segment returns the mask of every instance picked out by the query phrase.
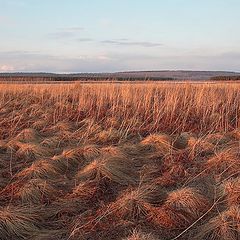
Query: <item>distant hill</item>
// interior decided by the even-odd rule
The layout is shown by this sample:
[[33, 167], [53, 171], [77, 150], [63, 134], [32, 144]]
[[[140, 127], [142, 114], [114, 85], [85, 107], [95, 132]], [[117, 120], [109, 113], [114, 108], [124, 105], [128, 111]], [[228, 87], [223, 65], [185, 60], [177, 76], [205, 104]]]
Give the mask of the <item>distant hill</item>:
[[147, 78], [162, 78], [160, 77], [166, 78], [172, 78], [176, 80], [209, 80], [214, 77], [223, 76], [240, 76], [240, 73], [223, 71], [136, 71], [132, 72], [123, 72], [115, 73], [119, 76], [139, 77], [141, 76]]
[[95, 81], [108, 79], [111, 80], [129, 80], [133, 81], [138, 80], [156, 80], [160, 81], [169, 80], [191, 80], [195, 81], [202, 80], [221, 79], [223, 77], [231, 78], [232, 77], [240, 76], [240, 73], [236, 72], [218, 71], [174, 71], [168, 70], [170, 71], [132, 71], [126, 72], [104, 73], [82, 73], [66, 74], [44, 73], [0, 73], [0, 80], [4, 81], [5, 80], [21, 81], [22, 80], [39, 80], [60, 81], [83, 80], [95, 80]]

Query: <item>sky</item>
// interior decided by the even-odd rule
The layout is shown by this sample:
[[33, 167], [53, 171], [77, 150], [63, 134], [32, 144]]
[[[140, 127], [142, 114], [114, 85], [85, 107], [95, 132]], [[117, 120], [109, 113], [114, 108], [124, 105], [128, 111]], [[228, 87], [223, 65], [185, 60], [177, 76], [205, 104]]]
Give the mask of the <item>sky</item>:
[[108, 72], [138, 70], [219, 70], [240, 71], [240, 0], [115, 0], [0, 0], [0, 72]]

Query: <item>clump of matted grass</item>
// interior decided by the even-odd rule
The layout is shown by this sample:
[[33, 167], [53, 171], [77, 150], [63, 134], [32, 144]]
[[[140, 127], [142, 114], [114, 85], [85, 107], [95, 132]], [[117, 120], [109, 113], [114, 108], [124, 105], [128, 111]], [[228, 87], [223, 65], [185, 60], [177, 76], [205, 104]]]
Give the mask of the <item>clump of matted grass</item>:
[[150, 222], [151, 222], [159, 228], [161, 229], [161, 228], [169, 230], [174, 230], [186, 227], [188, 224], [189, 226], [189, 219], [187, 219], [185, 215], [180, 212], [177, 213], [170, 208], [168, 208], [164, 206], [160, 207], [157, 207], [153, 208], [149, 214], [148, 218]]
[[47, 120], [43, 119], [39, 119], [33, 122], [35, 123], [32, 124], [32, 128], [38, 130], [36, 131], [40, 131], [40, 132], [44, 130], [46, 127], [47, 129], [48, 124]]
[[79, 164], [83, 165], [85, 161], [84, 157], [83, 156], [83, 149], [81, 148], [71, 148], [73, 149], [68, 149], [63, 151], [62, 154], [62, 155], [69, 163], [70, 161], [72, 165], [77, 166]]
[[240, 204], [240, 177], [232, 179], [231, 179], [223, 183], [223, 193], [225, 197], [226, 195], [227, 202], [229, 207], [231, 207], [233, 205]]
[[0, 237], [2, 240], [17, 239], [27, 239], [31, 238], [34, 234], [40, 233], [40, 227], [42, 223], [43, 225], [43, 220], [40, 216], [40, 213], [38, 209], [26, 207], [20, 207], [8, 206], [10, 207], [1, 208], [0, 211]]
[[58, 194], [58, 192], [51, 182], [45, 180], [39, 179], [31, 179], [25, 184], [21, 187], [17, 193], [15, 193], [15, 197], [16, 197], [20, 198], [22, 203], [25, 204], [29, 204], [27, 203], [34, 204], [43, 204], [48, 203], [54, 200]]
[[54, 132], [70, 132], [74, 131], [75, 127], [74, 123], [69, 121], [60, 121], [58, 122], [48, 130], [51, 132], [51, 131]]
[[67, 196], [66, 197], [70, 199], [74, 198], [78, 198], [82, 200], [89, 200], [93, 198], [93, 197], [99, 189], [100, 191], [102, 190], [98, 188], [101, 186], [97, 184], [96, 181], [86, 181], [77, 185], [72, 191], [72, 193]]
[[143, 140], [141, 141], [141, 145], [144, 146], [151, 148], [149, 149], [153, 148], [153, 150], [158, 152], [159, 153], [163, 155], [165, 155], [171, 152], [172, 148], [172, 140], [170, 136], [163, 134], [153, 134], [151, 135], [150, 135]]
[[119, 119], [116, 117], [108, 117], [105, 122], [105, 126], [110, 128], [114, 128], [118, 129], [122, 126], [121, 125], [120, 119]]
[[33, 161], [37, 159], [51, 156], [52, 154], [51, 150], [47, 148], [45, 148], [38, 144], [30, 143], [21, 143], [17, 146], [19, 146], [19, 148], [16, 152], [16, 157], [21, 160], [30, 161], [28, 160]]
[[240, 173], [240, 165], [239, 158], [240, 154], [239, 147], [237, 146], [232, 146], [234, 147], [229, 147], [220, 151], [216, 152], [216, 154], [207, 160], [206, 165], [206, 167], [208, 170], [219, 178], [222, 179], [236, 175]]
[[213, 144], [214, 145], [225, 145], [231, 142], [231, 139], [229, 135], [220, 133], [216, 133], [212, 134], [208, 134], [205, 138], [205, 141], [207, 141]]
[[198, 157], [206, 157], [214, 153], [215, 149], [215, 145], [207, 141], [203, 138], [199, 138], [191, 137], [190, 138], [188, 141], [189, 158], [194, 159]]
[[74, 225], [71, 235], [74, 236], [78, 236], [85, 231], [105, 231], [109, 231], [117, 225], [121, 221], [133, 222], [138, 223], [146, 221], [149, 215], [149, 212], [153, 209], [152, 204], [156, 204], [164, 200], [165, 192], [160, 189], [156, 186], [152, 185], [147, 185], [143, 184], [135, 188], [129, 188], [122, 192], [116, 199], [116, 200], [98, 209], [95, 214], [89, 216], [85, 218], [79, 217]]
[[100, 151], [98, 147], [94, 145], [88, 145], [86, 146], [73, 148], [67, 149], [64, 150], [61, 155], [57, 155], [51, 158], [51, 162], [62, 174], [74, 171], [76, 171], [81, 167], [82, 167], [87, 164], [92, 160], [100, 155]]
[[7, 202], [11, 201], [15, 198], [15, 194], [20, 190], [24, 183], [25, 182], [15, 181], [10, 183], [8, 182], [1, 191], [0, 194], [0, 200], [2, 204], [3, 202], [3, 204]]
[[29, 179], [25, 178], [21, 178], [15, 179], [15, 181], [9, 183], [1, 190], [0, 195], [0, 200], [4, 203], [8, 201], [14, 202], [19, 204], [20, 201], [24, 205], [28, 204], [32, 204], [39, 205], [43, 204], [48, 203], [55, 199], [61, 192], [55, 185], [53, 181], [41, 179], [33, 178], [34, 179]]
[[196, 162], [198, 161], [196, 159], [194, 160], [189, 157], [189, 154], [188, 149], [183, 149], [185, 150], [181, 150], [175, 151], [170, 154], [168, 154], [160, 160], [161, 166], [160, 164], [158, 168], [155, 167], [158, 173], [154, 178], [154, 182], [162, 186], [168, 187], [181, 184], [182, 183], [188, 179], [194, 171], [197, 166]]
[[69, 159], [75, 159], [79, 161], [77, 162], [81, 162], [85, 160], [85, 161], [89, 162], [95, 158], [100, 155], [100, 150], [97, 145], [86, 145], [84, 146], [78, 147], [64, 150], [62, 154], [64, 156]]
[[84, 159], [88, 162], [89, 162], [95, 159], [100, 156], [102, 151], [101, 150], [98, 145], [91, 144], [93, 145], [86, 145], [82, 146], [82, 152]]
[[53, 136], [57, 136], [59, 140], [58, 146], [61, 147], [66, 147], [70, 146], [75, 145], [78, 143], [77, 138], [76, 139], [72, 132], [66, 131], [60, 131], [58, 132], [53, 134]]
[[113, 158], [111, 157], [123, 158], [123, 159], [128, 157], [129, 153], [130, 152], [127, 152], [123, 149], [117, 146], [109, 146], [101, 148], [100, 152], [100, 156], [102, 156], [104, 158]]
[[198, 229], [198, 233], [195, 237], [194, 239], [199, 240], [211, 239], [226, 240], [238, 240], [240, 236], [240, 211], [239, 206], [233, 205], [228, 209], [223, 212], [221, 212], [216, 216], [212, 218]]
[[134, 160], [118, 157], [112, 157], [108, 158], [99, 158], [93, 161], [85, 167], [79, 171], [77, 175], [77, 179], [82, 180], [80, 181], [89, 180], [107, 178], [111, 180], [120, 184], [126, 185], [131, 184], [135, 184], [138, 182], [139, 178], [139, 174], [138, 172], [140, 168], [139, 167]]
[[74, 132], [73, 136], [80, 142], [81, 142], [85, 143], [90, 141], [91, 138], [91, 142], [93, 142], [95, 138], [96, 140], [96, 135], [102, 131], [104, 131], [103, 130], [102, 126], [93, 119], [91, 118], [86, 118], [84, 119], [78, 123], [78, 130]]
[[27, 129], [25, 129], [20, 132], [15, 138], [15, 140], [22, 142], [28, 143], [39, 142], [41, 140], [41, 136], [40, 135], [35, 129], [29, 128]]
[[188, 217], [191, 219], [195, 219], [200, 216], [203, 212], [207, 210], [209, 206], [209, 202], [207, 198], [204, 196], [196, 189], [188, 187], [184, 187], [186, 188], [178, 189], [169, 193], [167, 197], [166, 201], [164, 204], [165, 206], [170, 208], [176, 211], [180, 211], [184, 213]]
[[171, 166], [170, 166], [165, 170], [163, 171], [162, 175], [158, 177], [155, 179], [154, 180], [155, 183], [161, 186], [166, 187], [174, 186], [186, 180], [187, 177], [189, 177], [189, 174], [187, 170], [182, 163], [176, 163]]
[[239, 141], [240, 139], [240, 129], [238, 128], [234, 129], [233, 131], [227, 132], [226, 137], [233, 138], [231, 139], [235, 140]]
[[146, 217], [152, 209], [152, 205], [155, 205], [164, 202], [164, 201], [166, 197], [166, 192], [162, 189], [155, 185], [149, 185], [143, 184], [138, 187], [133, 189], [128, 189], [121, 194], [119, 196], [114, 203], [112, 203], [110, 208], [111, 208], [115, 215], [116, 216], [120, 219], [124, 219], [132, 221], [137, 220], [137, 221], [141, 219]]
[[51, 148], [58, 148], [58, 147], [62, 145], [60, 145], [61, 141], [60, 138], [57, 136], [51, 136], [53, 137], [49, 137], [42, 140], [40, 144], [41, 146]]
[[83, 214], [82, 217], [83, 219], [83, 215], [87, 215], [89, 213], [87, 212], [92, 212], [91, 208], [94, 208], [94, 204], [96, 204], [93, 200], [91, 203], [90, 199], [83, 198], [83, 199], [80, 198], [76, 196], [72, 196], [71, 194], [58, 198], [50, 204], [46, 206], [46, 217], [49, 219], [54, 219], [61, 224], [59, 225], [65, 228], [69, 227], [71, 226], [73, 220], [75, 222], [76, 217], [82, 214]]
[[100, 132], [95, 135], [92, 140], [93, 141], [99, 144], [108, 144], [117, 143], [120, 139], [121, 135], [120, 137], [120, 132], [117, 130], [113, 128], [108, 128], [110, 129], [100, 131]]
[[60, 177], [60, 175], [57, 170], [54, 166], [49, 160], [39, 160], [34, 162], [33, 162], [31, 166], [24, 169], [15, 175], [15, 178], [21, 180], [28, 180], [37, 178], [44, 179], [55, 179], [59, 177]]
[[78, 167], [79, 162], [74, 160], [72, 161], [66, 158], [66, 157], [62, 155], [55, 155], [49, 160], [56, 170], [61, 174], [65, 174], [69, 171]]
[[5, 146], [7, 147], [7, 153], [14, 154], [12, 153], [16, 153], [16, 152], [20, 147], [23, 143], [19, 141], [16, 141], [15, 139], [11, 139], [13, 140], [8, 141]]
[[120, 188], [119, 187], [119, 186], [113, 183], [107, 179], [103, 179], [99, 181], [94, 180], [90, 181], [86, 181], [82, 182], [77, 185], [72, 189], [71, 193], [69, 193], [63, 197], [61, 201], [70, 202], [74, 205], [74, 202], [82, 202], [83, 206], [88, 206], [88, 209], [95, 209], [105, 203], [113, 201], [116, 197]]
[[193, 188], [185, 187], [187, 188], [178, 189], [169, 193], [167, 196], [166, 200], [163, 205], [154, 209], [150, 213], [150, 218], [153, 223], [161, 227], [169, 229], [183, 228], [189, 225], [208, 209], [209, 205], [209, 201], [201, 194], [197, 190]]

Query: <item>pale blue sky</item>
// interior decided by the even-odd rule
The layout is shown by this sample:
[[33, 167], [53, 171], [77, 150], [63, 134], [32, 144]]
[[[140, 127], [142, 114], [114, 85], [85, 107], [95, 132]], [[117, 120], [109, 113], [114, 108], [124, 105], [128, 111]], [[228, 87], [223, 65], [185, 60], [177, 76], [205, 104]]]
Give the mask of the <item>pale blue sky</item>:
[[240, 0], [120, 0], [14, 0], [0, 0], [0, 71], [37, 71], [60, 72], [97, 72], [131, 70], [154, 70], [173, 69], [206, 70], [231, 70], [240, 71]]

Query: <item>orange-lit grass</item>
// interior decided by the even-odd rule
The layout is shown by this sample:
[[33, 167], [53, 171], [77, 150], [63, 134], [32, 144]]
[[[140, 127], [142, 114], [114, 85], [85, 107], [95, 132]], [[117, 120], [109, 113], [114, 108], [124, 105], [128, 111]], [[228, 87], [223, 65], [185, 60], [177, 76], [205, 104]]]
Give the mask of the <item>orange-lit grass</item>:
[[[54, 106], [53, 111], [48, 111], [49, 116], [48, 121], [55, 125], [58, 122], [62, 122], [55, 127], [67, 130], [73, 130], [73, 126], [66, 126], [66, 122], [70, 119], [75, 122], [79, 122], [87, 118], [92, 119], [97, 122], [106, 122], [113, 117], [121, 138], [131, 133], [131, 131], [145, 133], [153, 133], [157, 131], [172, 132], [194, 131], [199, 132], [228, 131], [239, 127], [238, 115], [240, 106], [239, 85], [234, 83], [202, 84], [198, 84], [186, 83], [182, 84], [172, 83], [142, 83], [130, 84], [126, 83], [120, 84], [103, 83], [99, 84], [79, 84], [58, 84], [37, 85], [32, 84], [26, 85], [1, 85], [0, 96], [0, 102], [7, 103], [5, 107], [10, 107], [9, 100], [13, 108], [29, 107], [29, 102], [33, 101], [44, 107], [45, 111]], [[13, 135], [22, 125], [31, 126], [28, 122], [23, 123], [25, 115], [17, 116], [12, 114], [10, 121], [4, 122], [12, 131], [4, 131], [4, 135]], [[93, 129], [89, 128], [87, 138]]]
[[[151, 235], [135, 231], [130, 238], [128, 230], [144, 226], [144, 232], [153, 232], [157, 239], [161, 239], [163, 235], [170, 239], [170, 235], [186, 237], [195, 235], [199, 225], [204, 224], [199, 229], [199, 239], [222, 237], [230, 237], [235, 240], [239, 210], [239, 183], [238, 176], [240, 172], [239, 157], [239, 127], [240, 97], [239, 84], [233, 83], [200, 84], [186, 83], [161, 83], [151, 82], [130, 84], [126, 83], [58, 84], [1, 85], [0, 92], [0, 176], [3, 183], [0, 198], [2, 206], [14, 205], [11, 209], [20, 208], [24, 205], [40, 207], [44, 214], [44, 219], [50, 226], [46, 233], [41, 229], [40, 239], [49, 238], [51, 232], [62, 230], [57, 237], [64, 240], [73, 237], [84, 239], [90, 236], [94, 239], [108, 239], [113, 231], [120, 231], [119, 226], [122, 222], [127, 231], [122, 235], [131, 239], [144, 239]], [[215, 187], [221, 194], [221, 202], [210, 207]], [[10, 238], [22, 238], [20, 229], [17, 233], [10, 232]], [[31, 230], [25, 238], [37, 239]], [[13, 216], [13, 227], [22, 220]], [[4, 224], [0, 236], [9, 229]], [[207, 182], [211, 179], [211, 187]], [[32, 222], [31, 215], [28, 220]], [[222, 234], [226, 230], [226, 235]]]

